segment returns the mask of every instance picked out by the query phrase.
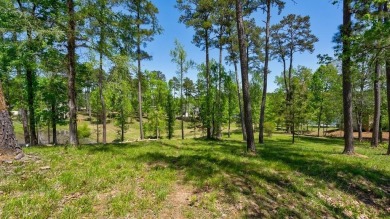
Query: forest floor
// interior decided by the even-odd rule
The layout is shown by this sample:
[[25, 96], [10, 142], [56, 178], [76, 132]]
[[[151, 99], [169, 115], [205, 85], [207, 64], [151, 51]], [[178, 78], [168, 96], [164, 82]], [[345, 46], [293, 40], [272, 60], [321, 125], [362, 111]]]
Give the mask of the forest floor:
[[290, 136], [278, 134], [266, 139], [266, 144], [257, 146], [257, 154], [247, 154], [239, 135], [235, 134], [232, 138], [219, 141], [207, 141], [203, 139], [164, 140], [123, 144], [93, 145], [85, 145], [77, 148], [57, 146], [53, 147], [29, 147], [24, 149], [26, 154], [23, 160], [0, 164], [0, 218], [371, 218], [388, 218], [390, 214], [390, 156], [383, 155], [387, 150], [383, 144], [377, 148], [371, 148], [368, 143], [356, 143], [357, 156], [342, 155], [343, 143], [341, 139], [329, 138], [299, 137], [293, 145]]

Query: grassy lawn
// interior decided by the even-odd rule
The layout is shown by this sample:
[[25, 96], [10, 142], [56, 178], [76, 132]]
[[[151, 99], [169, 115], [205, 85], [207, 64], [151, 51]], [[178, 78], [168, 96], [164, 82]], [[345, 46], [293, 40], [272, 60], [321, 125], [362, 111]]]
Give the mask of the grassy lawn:
[[343, 142], [339, 139], [300, 137], [295, 145], [290, 144], [290, 137], [285, 135], [275, 135], [267, 140], [265, 145], [257, 145], [258, 155], [245, 154], [245, 143], [240, 141], [241, 135], [235, 134], [232, 138], [219, 141], [207, 141], [200, 139], [166, 140], [125, 144], [93, 145], [83, 146], [79, 149], [59, 147], [37, 147], [24, 149], [27, 155], [22, 161], [15, 161], [11, 164], [0, 164], [0, 218], [169, 218], [308, 218], [390, 218], [390, 157], [383, 155], [387, 150], [383, 147], [374, 149], [365, 144], [356, 145], [359, 156], [346, 156], [341, 154]]
[[[97, 128], [96, 124], [86, 120], [87, 116], [79, 115], [78, 127], [82, 126], [86, 124], [89, 129], [91, 134], [89, 138], [85, 139], [80, 139], [81, 142], [86, 144], [89, 143], [97, 143]], [[134, 118], [130, 123], [126, 124], [130, 127], [126, 131], [124, 135], [125, 141], [134, 141], [140, 138], [139, 123]], [[111, 119], [109, 119], [107, 125], [107, 142], [119, 141], [120, 137], [120, 128], [114, 125], [114, 121]], [[197, 128], [195, 133], [191, 122], [184, 122], [184, 130], [186, 138], [201, 137], [202, 135], [202, 129]], [[19, 143], [24, 143], [23, 127], [20, 121], [15, 118], [13, 120], [14, 129], [17, 139]], [[47, 126], [41, 127], [39, 129], [39, 137], [41, 144], [47, 144]], [[176, 119], [174, 130], [174, 139], [181, 139], [181, 121]], [[64, 135], [58, 134], [57, 139], [60, 144], [65, 144], [68, 140], [68, 134]], [[68, 132], [69, 128], [68, 124], [63, 125], [57, 125], [57, 132]], [[99, 142], [102, 142], [102, 124], [99, 124]], [[164, 130], [161, 134], [161, 138], [166, 138], [167, 134]], [[238, 130], [234, 123], [232, 126], [232, 130]], [[151, 133], [146, 133], [146, 139]], [[50, 129], [51, 140], [52, 138], [52, 130]], [[147, 119], [144, 119], [144, 125], [147, 121]]]

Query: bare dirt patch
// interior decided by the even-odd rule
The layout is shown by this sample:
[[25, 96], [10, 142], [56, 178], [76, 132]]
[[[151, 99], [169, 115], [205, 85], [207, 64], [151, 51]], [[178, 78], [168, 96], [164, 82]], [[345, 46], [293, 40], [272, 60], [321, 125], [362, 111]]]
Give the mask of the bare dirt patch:
[[194, 193], [194, 189], [191, 187], [187, 185], [183, 185], [178, 183], [174, 186], [172, 190], [173, 192], [169, 194], [167, 198], [168, 206], [164, 208], [160, 214], [161, 219], [162, 218], [174, 218], [179, 219], [186, 218], [184, 210], [190, 207], [190, 198], [193, 193]]
[[41, 158], [37, 155], [33, 154], [25, 154], [23, 155], [25, 156], [18, 160], [15, 160], [15, 156], [14, 155], [10, 155], [2, 154], [0, 156], [0, 164], [11, 164], [14, 162], [32, 163], [33, 162], [39, 163], [41, 162]]
[[3, 154], [1, 154], [0, 157], [0, 163], [6, 163], [11, 164], [13, 162], [14, 158], [14, 156]]

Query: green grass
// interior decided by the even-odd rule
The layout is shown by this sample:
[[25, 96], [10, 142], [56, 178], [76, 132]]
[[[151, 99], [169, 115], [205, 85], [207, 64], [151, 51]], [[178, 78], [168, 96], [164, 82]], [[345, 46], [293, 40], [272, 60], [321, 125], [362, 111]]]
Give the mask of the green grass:
[[[86, 124], [91, 132], [90, 137], [85, 139], [80, 139], [81, 142], [86, 144], [91, 143], [96, 143], [97, 139], [97, 129], [96, 124], [90, 122], [85, 120], [87, 117], [79, 114], [79, 118], [78, 125], [79, 127]], [[129, 128], [125, 131], [124, 138], [125, 142], [128, 141], [134, 141], [140, 138], [139, 127], [139, 122], [132, 118], [132, 121], [128, 124]], [[120, 128], [114, 125], [114, 120], [109, 118], [107, 125], [107, 142], [111, 143], [115, 141], [118, 142], [120, 138]], [[196, 133], [194, 133], [191, 122], [184, 122], [184, 129], [186, 138], [202, 137], [202, 133], [200, 129], [197, 129]], [[14, 118], [13, 121], [14, 129], [18, 142], [24, 143], [23, 127], [21, 123], [18, 119]], [[173, 139], [181, 139], [181, 121], [176, 119], [175, 123]], [[40, 139], [43, 139], [43, 144], [46, 144], [48, 135], [47, 132], [47, 126], [40, 126], [39, 131]], [[69, 127], [66, 123], [62, 125], [57, 125], [57, 132], [65, 131], [69, 131]], [[68, 141], [68, 137], [61, 135], [57, 135], [57, 139], [59, 144], [63, 144]], [[99, 124], [99, 142], [102, 142], [102, 124]], [[163, 131], [161, 134], [161, 138], [167, 138], [167, 133]], [[143, 122], [146, 123], [148, 119], [144, 118]], [[232, 128], [237, 129], [237, 128], [233, 123]], [[50, 128], [50, 135], [52, 140], [52, 132]], [[151, 133], [146, 133], [146, 139], [150, 134]]]
[[[365, 156], [347, 156], [340, 154], [343, 142], [339, 139], [300, 137], [293, 146], [290, 142], [290, 136], [276, 135], [267, 139], [265, 145], [257, 145], [257, 155], [245, 153], [245, 143], [239, 140], [240, 136], [236, 133], [232, 138], [219, 141], [208, 141], [200, 139], [166, 140], [125, 144], [93, 145], [65, 149], [61, 147], [40, 147], [26, 148], [27, 160], [0, 165], [0, 218], [135, 218], [265, 218], [322, 218], [326, 217], [341, 218], [389, 218], [390, 188], [390, 157], [383, 155], [386, 150], [384, 146], [374, 149], [365, 144], [356, 145], [357, 153]], [[40, 168], [50, 166], [47, 170]]]

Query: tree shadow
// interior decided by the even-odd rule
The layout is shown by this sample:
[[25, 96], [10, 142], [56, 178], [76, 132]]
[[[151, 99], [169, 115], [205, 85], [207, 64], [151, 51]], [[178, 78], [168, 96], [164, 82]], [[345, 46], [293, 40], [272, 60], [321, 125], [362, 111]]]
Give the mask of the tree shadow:
[[[382, 212], [388, 212], [388, 207], [390, 203], [390, 178], [388, 174], [371, 168], [361, 164], [342, 160], [338, 156], [345, 156], [329, 150], [315, 150], [311, 145], [309, 150], [292, 145], [288, 139], [269, 140], [266, 144], [258, 147], [258, 155], [254, 156], [245, 153], [245, 142], [237, 140], [209, 141], [204, 139], [196, 139], [195, 142], [183, 142], [181, 146], [162, 141], [163, 146], [173, 148], [182, 152], [189, 151], [176, 156], [158, 152], [149, 152], [135, 158], [149, 163], [162, 162], [169, 168], [184, 172], [184, 182], [196, 184], [200, 190], [208, 191], [208, 187], [223, 188], [227, 203], [236, 203], [235, 194], [239, 193], [243, 195], [252, 203], [247, 210], [247, 217], [269, 217], [270, 215], [299, 217], [308, 216], [314, 217], [319, 215], [309, 215], [313, 212], [318, 212], [318, 209], [313, 209], [304, 202], [293, 202], [300, 199], [304, 200], [308, 197], [318, 196], [306, 188], [298, 187], [281, 171], [260, 170], [263, 166], [255, 164], [259, 162], [282, 163], [298, 174], [302, 174], [313, 179], [316, 186], [321, 181], [333, 185], [337, 189], [355, 197], [365, 204]], [[317, 144], [324, 144], [330, 147], [339, 148], [342, 141], [338, 139], [326, 139], [301, 136], [301, 141]], [[327, 211], [322, 210], [324, 215], [340, 216], [340, 209], [324, 203]], [[295, 204], [305, 207], [305, 212], [301, 212], [295, 208], [290, 207]], [[289, 197], [295, 197], [294, 200], [280, 200], [278, 194]], [[196, 144], [205, 145], [210, 145], [210, 147], [197, 147]], [[213, 184], [217, 179], [221, 181]]]
[[[329, 156], [329, 154], [340, 156], [347, 156], [337, 153], [333, 153], [329, 151], [310, 151], [311, 156], [302, 153], [302, 151], [296, 148], [281, 146], [273, 143], [272, 147], [261, 147], [258, 154], [260, 158], [267, 161], [282, 162], [290, 167], [294, 170], [319, 180], [323, 180], [330, 184], [334, 184], [338, 189], [355, 197], [362, 202], [375, 208], [383, 212], [388, 212], [390, 203], [390, 177], [388, 174], [369, 167], [361, 163], [348, 163], [336, 158], [335, 156]], [[326, 144], [326, 146], [339, 146], [342, 141], [331, 139], [325, 139], [309, 137], [305, 137], [303, 141], [319, 144]]]
[[[281, 194], [285, 193], [294, 194], [295, 199], [310, 196], [307, 192], [296, 187], [293, 182], [277, 173], [259, 170], [255, 164], [242, 162], [226, 158], [220, 158], [216, 155], [211, 153], [199, 155], [197, 154], [190, 154], [175, 156], [166, 154], [159, 152], [150, 152], [134, 158], [137, 160], [147, 161], [150, 165], [163, 163], [168, 168], [183, 172], [184, 176], [183, 181], [197, 186], [197, 193], [207, 192], [213, 189], [222, 189], [224, 197], [222, 197], [226, 203], [235, 204], [239, 203], [236, 194], [239, 193], [243, 195], [247, 198], [249, 204], [245, 207], [247, 212], [246, 217], [252, 218], [266, 217], [274, 213], [277, 217], [285, 215], [300, 217], [301, 213], [291, 208], [288, 202], [284, 203], [280, 201], [277, 194]], [[260, 194], [256, 192], [259, 188], [265, 194]], [[316, 212], [307, 206], [308, 212]], [[270, 185], [272, 185], [272, 191], [267, 191]]]
[[[146, 150], [138, 155], [125, 158], [137, 162], [145, 162], [151, 166], [163, 163], [162, 167], [172, 169], [182, 174], [184, 183], [195, 185], [198, 193], [206, 193], [212, 190], [222, 190], [221, 199], [226, 203], [234, 206], [240, 211], [244, 210], [247, 218], [254, 218], [307, 217], [318, 217], [319, 212], [325, 216], [339, 217], [343, 210], [328, 203], [322, 203], [323, 209], [312, 207], [306, 202], [313, 198], [318, 200], [318, 196], [311, 187], [317, 188], [326, 187], [353, 196], [366, 205], [376, 209], [383, 214], [388, 213], [388, 207], [390, 203], [390, 178], [389, 173], [377, 170], [354, 160], [344, 160], [347, 156], [340, 154], [342, 142], [340, 139], [331, 139], [300, 136], [301, 145], [292, 145], [290, 139], [268, 139], [265, 145], [257, 146], [258, 154], [254, 156], [245, 153], [245, 142], [238, 140], [215, 140], [211, 141], [201, 138], [189, 141], [160, 141], [151, 143], [156, 147], [151, 150]], [[83, 148], [90, 153], [104, 153], [123, 154], [123, 149], [136, 150], [140, 147], [149, 147], [150, 143], [139, 142], [132, 144], [117, 144], [90, 146]], [[295, 179], [290, 179], [291, 173], [311, 180], [306, 186], [296, 185]], [[237, 193], [246, 198], [246, 205], [243, 210], [238, 205]], [[267, 165], [280, 164], [288, 168], [271, 168]], [[174, 149], [174, 153], [166, 149]], [[312, 145], [306, 147], [306, 143]], [[159, 147], [165, 150], [160, 151]]]

